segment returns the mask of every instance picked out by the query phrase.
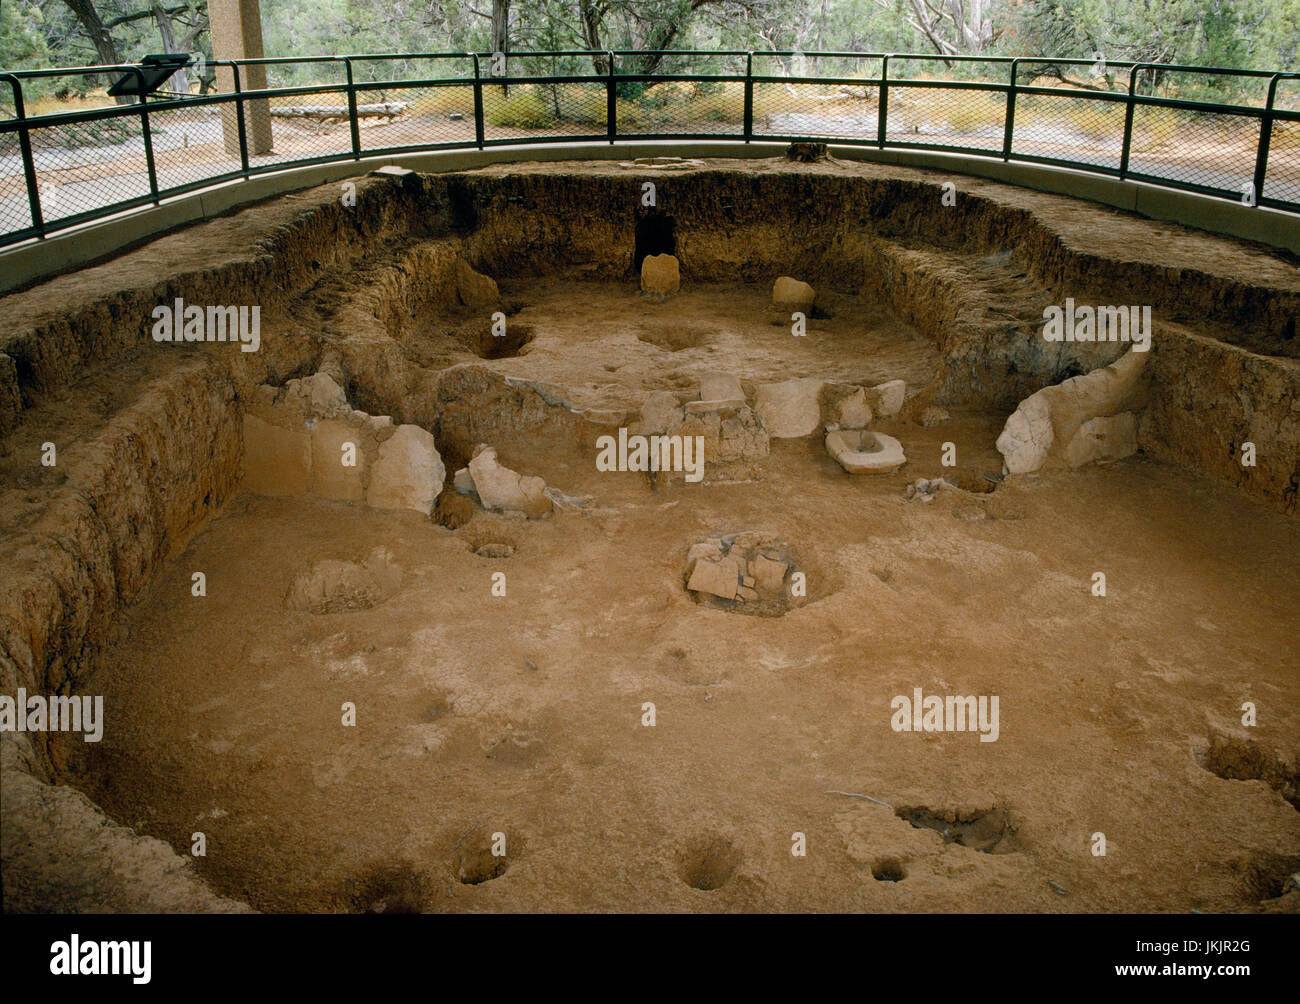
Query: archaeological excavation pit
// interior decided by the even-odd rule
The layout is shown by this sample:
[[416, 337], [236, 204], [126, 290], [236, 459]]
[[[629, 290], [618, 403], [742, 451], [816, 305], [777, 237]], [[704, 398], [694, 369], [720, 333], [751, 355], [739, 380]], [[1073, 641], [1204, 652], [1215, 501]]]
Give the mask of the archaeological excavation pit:
[[[1294, 780], [1300, 741], [1300, 522], [1300, 343], [1294, 338], [1300, 278], [1286, 253], [1061, 197], [958, 176], [956, 206], [941, 201], [948, 174], [830, 159], [810, 162], [706, 160], [650, 175], [636, 162], [534, 163], [358, 178], [355, 206], [332, 183], [242, 208], [0, 298], [0, 693], [102, 699], [102, 736], [32, 727], [3, 731], [3, 908], [17, 912], [876, 911], [1295, 912], [1300, 835]], [[255, 352], [248, 324], [211, 341], [210, 308], [258, 307]], [[1102, 308], [1128, 340], [1051, 340], [1053, 308], [1074, 334], [1094, 330]], [[159, 309], [175, 311], [173, 340], [158, 339]]]

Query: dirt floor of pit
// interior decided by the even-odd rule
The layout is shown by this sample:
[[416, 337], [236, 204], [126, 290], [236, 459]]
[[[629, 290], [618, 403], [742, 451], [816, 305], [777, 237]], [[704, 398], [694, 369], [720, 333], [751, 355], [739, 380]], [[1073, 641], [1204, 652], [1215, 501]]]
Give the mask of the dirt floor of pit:
[[[593, 509], [534, 522], [480, 514], [454, 533], [424, 518], [299, 499], [237, 498], [161, 572], [126, 618], [86, 692], [104, 693], [111, 726], [100, 745], [61, 745], [65, 766], [114, 817], [187, 851], [196, 831], [208, 837], [199, 869], [216, 889], [265, 910], [570, 910], [1169, 911], [1296, 910], [1300, 895], [1282, 890], [1300, 864], [1300, 813], [1263, 780], [1228, 780], [1200, 764], [1212, 731], [1234, 726], [1244, 700], [1258, 703], [1260, 748], [1287, 754], [1300, 746], [1295, 610], [1300, 609], [1300, 523], [1180, 471], [1138, 457], [1108, 467], [1026, 477], [984, 496], [944, 490], [929, 504], [904, 500], [908, 480], [938, 474], [940, 442], [952, 439], [969, 463], [995, 470], [998, 416], [961, 412], [942, 428], [878, 422], [904, 442], [913, 461], [895, 476], [845, 476], [816, 441], [777, 441], [759, 481], [650, 487], [640, 474], [598, 474], [591, 463], [538, 471], [563, 490], [597, 496]], [[810, 602], [777, 618], [751, 617], [694, 604], [681, 585], [686, 547], [711, 533], [768, 530], [792, 544], [808, 574]], [[372, 609], [316, 615], [284, 606], [293, 578], [325, 559], [359, 560], [386, 546], [404, 571], [400, 590]], [[1000, 738], [987, 744], [971, 733], [901, 733], [890, 730], [892, 697], [928, 693], [1000, 696]], [[507, 559], [475, 554], [487, 542], [514, 546]], [[207, 597], [191, 597], [191, 572], [207, 572]], [[1091, 575], [1106, 572], [1108, 596], [1091, 596]], [[490, 594], [495, 571], [507, 573], [507, 596]], [[343, 702], [356, 703], [357, 726], [341, 725]], [[492, 834], [505, 834], [505, 858], [490, 856]], [[790, 854], [795, 832], [806, 835], [807, 857]], [[1096, 832], [1105, 833], [1106, 857], [1089, 853]], [[654, 702], [658, 724], [643, 726], [644, 702]]]
[[[761, 384], [805, 376], [869, 386], [893, 379], [904, 379], [910, 388], [926, 385], [941, 364], [935, 346], [880, 306], [826, 289], [820, 295], [818, 309], [806, 322], [804, 336], [792, 335], [791, 312], [772, 308], [769, 287], [755, 283], [693, 284], [667, 300], [638, 295], [635, 284], [591, 281], [579, 267], [556, 276], [504, 280], [502, 290], [517, 311], [507, 320], [505, 342], [512, 331], [526, 332], [529, 340], [513, 355], [489, 360], [486, 364], [508, 376], [554, 384], [563, 389], [565, 400], [576, 409], [638, 409], [653, 390], [694, 393], [701, 373], [718, 369]], [[438, 331], [468, 324], [485, 333], [491, 328], [487, 314], [475, 321], [449, 323], [445, 314], [413, 317], [404, 325], [403, 344], [421, 365], [439, 368], [461, 362], [484, 362], [481, 353], [468, 351], [453, 338], [437, 338]], [[488, 335], [478, 340], [491, 350], [493, 339]]]

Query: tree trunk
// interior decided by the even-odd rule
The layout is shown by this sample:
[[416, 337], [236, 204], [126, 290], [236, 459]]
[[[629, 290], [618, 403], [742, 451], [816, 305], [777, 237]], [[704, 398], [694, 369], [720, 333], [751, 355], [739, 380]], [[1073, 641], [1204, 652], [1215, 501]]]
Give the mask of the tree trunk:
[[[107, 30], [90, 0], [64, 0], [76, 17], [95, 49], [101, 64], [106, 65], [120, 64], [121, 60], [115, 42]], [[120, 96], [116, 99], [118, 104], [130, 104], [133, 99], [127, 96]]]
[[[493, 0], [491, 24], [491, 44], [493, 53], [505, 53], [509, 51], [509, 24], [510, 0]], [[503, 94], [508, 93], [508, 85], [503, 82], [502, 87]]]
[[509, 41], [508, 34], [510, 7], [511, 0], [493, 0], [491, 26], [491, 43], [493, 52], [500, 52], [504, 53], [509, 51]]
[[[160, 32], [163, 50], [168, 53], [172, 53], [180, 51], [177, 46], [171, 20], [158, 0], [152, 0], [151, 7]], [[168, 79], [168, 89], [186, 94], [190, 93], [190, 83], [185, 68], [180, 68]]]
[[584, 42], [589, 50], [596, 50], [591, 58], [595, 72], [601, 75], [607, 74], [610, 70], [610, 60], [603, 50], [604, 46], [602, 39], [603, 20], [607, 9], [606, 4], [600, 0], [579, 0], [579, 11], [582, 23]]

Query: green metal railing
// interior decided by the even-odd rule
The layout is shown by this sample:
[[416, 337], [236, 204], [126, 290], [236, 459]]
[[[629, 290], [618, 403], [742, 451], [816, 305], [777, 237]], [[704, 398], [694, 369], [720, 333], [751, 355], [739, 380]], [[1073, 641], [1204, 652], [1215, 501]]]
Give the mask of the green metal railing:
[[[56, 105], [97, 77], [132, 74], [144, 85], [140, 65], [0, 72], [12, 98], [0, 101], [0, 246], [34, 238], [197, 189], [292, 167], [414, 152], [528, 144], [632, 140], [709, 140], [807, 142], [937, 151], [1065, 167], [1297, 213], [1300, 208], [1300, 74], [1142, 63], [1096, 64], [1089, 60], [829, 52], [561, 50], [523, 53], [417, 53], [212, 61], [224, 90], [207, 95], [159, 94], [96, 107], [30, 113], [31, 98]], [[276, 87], [260, 81], [277, 75], [286, 78]]]

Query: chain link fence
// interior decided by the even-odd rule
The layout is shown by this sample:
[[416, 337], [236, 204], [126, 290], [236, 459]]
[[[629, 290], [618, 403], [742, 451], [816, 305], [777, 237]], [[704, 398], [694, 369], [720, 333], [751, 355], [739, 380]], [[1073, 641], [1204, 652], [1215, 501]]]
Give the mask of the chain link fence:
[[[299, 165], [342, 161], [385, 153], [626, 138], [767, 140], [926, 149], [1064, 166], [1296, 212], [1300, 210], [1300, 74], [1059, 59], [1020, 59], [816, 52], [568, 51], [518, 53], [439, 53], [217, 61], [215, 92], [148, 91], [140, 65], [0, 73], [0, 247], [220, 182]], [[123, 76], [139, 82], [136, 94], [113, 98], [106, 88]]]

